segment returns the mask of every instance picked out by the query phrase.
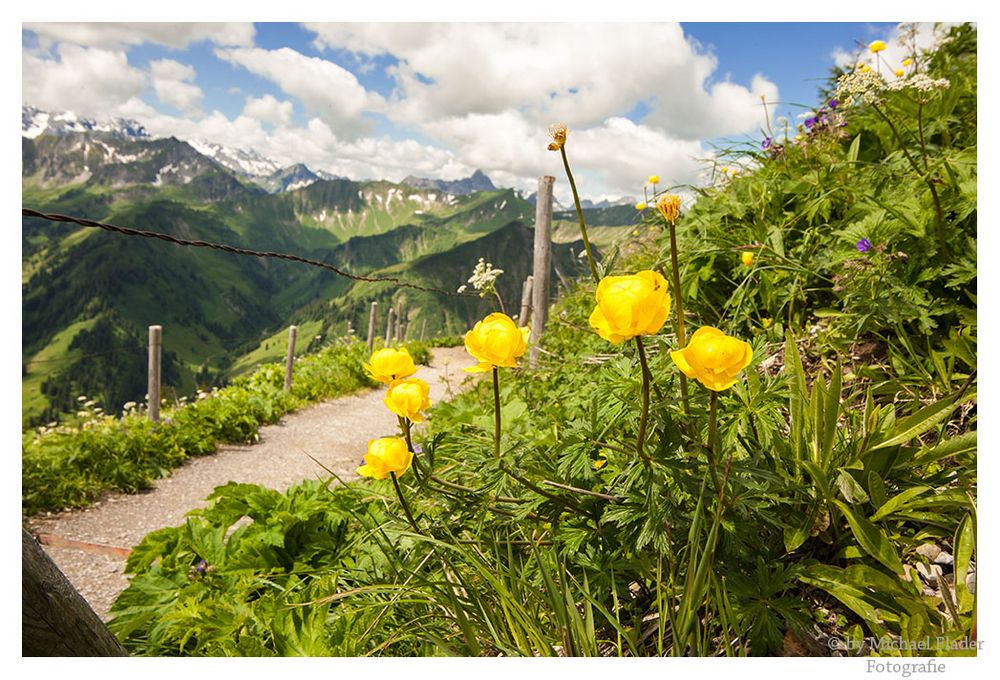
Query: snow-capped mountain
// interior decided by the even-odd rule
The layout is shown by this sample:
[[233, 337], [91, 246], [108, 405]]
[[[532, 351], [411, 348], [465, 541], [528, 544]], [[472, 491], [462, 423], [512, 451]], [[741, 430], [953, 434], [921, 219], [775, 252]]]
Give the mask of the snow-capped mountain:
[[116, 138], [141, 139], [153, 139], [140, 123], [134, 120], [119, 118], [103, 121], [80, 117], [70, 111], [54, 113], [46, 112], [31, 106], [22, 106], [22, 137], [33, 139], [44, 133], [53, 134], [64, 134], [72, 132], [103, 133]]
[[224, 167], [244, 176], [252, 178], [266, 178], [283, 169], [281, 164], [252, 150], [234, 149], [215, 143], [203, 140], [191, 139], [186, 142], [200, 153], [214, 160]]
[[276, 193], [293, 191], [307, 187], [321, 178], [302, 163], [278, 170], [264, 178], [255, 178], [254, 182], [270, 193]]

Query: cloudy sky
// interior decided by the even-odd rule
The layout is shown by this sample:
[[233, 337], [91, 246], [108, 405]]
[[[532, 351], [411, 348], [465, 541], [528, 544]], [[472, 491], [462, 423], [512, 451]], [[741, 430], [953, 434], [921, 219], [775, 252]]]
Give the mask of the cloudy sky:
[[585, 23], [581, 24], [417, 23], [22, 23], [22, 103], [97, 118], [122, 116], [137, 119], [153, 134], [202, 139], [257, 151], [286, 165], [296, 162], [354, 179], [381, 178], [397, 181], [410, 174], [455, 180], [481, 168], [499, 185], [532, 190], [540, 174], [562, 175], [560, 156], [546, 151], [548, 125], [562, 121], [570, 127], [568, 151], [584, 195], [593, 198], [641, 195], [644, 178], [657, 173], [668, 183], [697, 183], [717, 145], [727, 140], [758, 143], [766, 120], [759, 98], [767, 100], [772, 119], [782, 114], [793, 120], [816, 103], [816, 89], [833, 64], [853, 61], [859, 46], [877, 38], [892, 40], [894, 23], [733, 24], [717, 23]]

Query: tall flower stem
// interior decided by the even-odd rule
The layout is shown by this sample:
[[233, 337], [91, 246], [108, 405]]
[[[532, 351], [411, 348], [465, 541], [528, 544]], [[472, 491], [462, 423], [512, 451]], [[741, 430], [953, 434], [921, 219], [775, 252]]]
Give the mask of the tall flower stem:
[[410, 524], [416, 533], [422, 533], [419, 527], [414, 519], [397, 480], [395, 472], [390, 472], [390, 476], [397, 496], [403, 508], [405, 514]]
[[722, 490], [722, 486], [718, 476], [716, 463], [715, 446], [717, 435], [717, 409], [718, 393], [713, 390], [710, 397], [710, 406], [708, 430], [707, 451], [709, 466], [712, 479], [717, 493], [721, 496]]
[[493, 382], [495, 426], [494, 435], [494, 452], [496, 459], [500, 458], [501, 421], [501, 410], [499, 390], [498, 367], [493, 366]]
[[[398, 416], [398, 420], [401, 431], [404, 436], [408, 451], [416, 457], [416, 452], [415, 452], [412, 444], [411, 435], [412, 422], [407, 418], [402, 416]], [[421, 481], [421, 474], [419, 471], [419, 465], [415, 463], [413, 466], [414, 473], [418, 481]]]
[[935, 209], [935, 224], [939, 248], [944, 257], [950, 259], [950, 253], [945, 239], [943, 210], [934, 179], [921, 170], [919, 166], [908, 150], [901, 134], [889, 116], [876, 105], [872, 104], [872, 108], [886, 123], [896, 139], [904, 156], [917, 174], [927, 185], [930, 192]]
[[641, 412], [637, 442], [637, 453], [641, 459], [648, 463], [651, 459], [644, 453], [644, 447], [648, 418], [650, 395], [650, 373], [641, 336], [635, 336], [636, 345], [642, 371], [642, 401]]
[[574, 179], [569, 165], [567, 155], [563, 145], [560, 150], [566, 173], [572, 192], [579, 223], [590, 270], [593, 278], [599, 284], [600, 279], [593, 256], [587, 232], [581, 205]]
[[[675, 324], [678, 346], [682, 348], [686, 346], [686, 341], [683, 304], [680, 282], [678, 256], [675, 221], [668, 221], [671, 253], [672, 283], [675, 305]], [[689, 402], [687, 378], [682, 372], [680, 376], [680, 381], [683, 409], [686, 416], [689, 412]]]

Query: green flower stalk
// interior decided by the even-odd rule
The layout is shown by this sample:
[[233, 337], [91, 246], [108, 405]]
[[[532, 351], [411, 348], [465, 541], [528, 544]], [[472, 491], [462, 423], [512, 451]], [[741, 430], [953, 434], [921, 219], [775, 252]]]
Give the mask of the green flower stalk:
[[576, 186], [570, 167], [565, 149], [565, 144], [567, 136], [567, 125], [559, 123], [550, 127], [549, 134], [554, 141], [547, 146], [549, 151], [560, 151], [568, 181], [571, 187], [578, 219], [590, 270], [595, 282], [600, 282], [600, 276], [597, 270], [587, 232], [581, 204]]

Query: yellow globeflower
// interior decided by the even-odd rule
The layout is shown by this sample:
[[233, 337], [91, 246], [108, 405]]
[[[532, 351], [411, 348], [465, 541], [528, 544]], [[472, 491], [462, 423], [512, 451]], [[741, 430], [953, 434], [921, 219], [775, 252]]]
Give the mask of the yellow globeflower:
[[373, 353], [368, 363], [364, 364], [363, 368], [368, 371], [372, 378], [378, 382], [389, 383], [413, 374], [417, 370], [412, 358], [406, 348], [395, 349], [391, 348], [383, 348]]
[[635, 204], [635, 209], [638, 211], [643, 211], [647, 208], [647, 204], [644, 202], [639, 202]]
[[674, 224], [679, 217], [681, 205], [681, 200], [679, 196], [671, 194], [666, 194], [657, 202], [657, 208], [661, 214], [668, 223]]
[[875, 40], [869, 44], [868, 48], [870, 52], [875, 53], [881, 52], [887, 48], [887, 46], [885, 42], [881, 40]]
[[861, 67], [861, 71], [865, 73], [869, 72], [871, 69], [869, 65], [867, 64], [866, 64]]
[[913, 59], [909, 58], [907, 58], [902, 61], [902, 65], [904, 68], [909, 66], [913, 64]]
[[709, 389], [715, 391], [721, 391], [729, 388], [735, 383], [737, 375], [752, 361], [752, 348], [748, 343], [725, 334], [717, 328], [707, 326], [698, 329], [690, 339], [687, 347], [681, 350], [671, 352], [671, 357], [676, 365], [687, 377], [696, 379]]
[[752, 265], [755, 259], [755, 254], [751, 251], [743, 251], [741, 255], [741, 261], [744, 266], [748, 267]]
[[516, 359], [526, 352], [530, 331], [527, 327], [519, 328], [509, 316], [501, 313], [493, 313], [476, 323], [472, 330], [466, 333], [464, 341], [468, 353], [481, 362], [476, 366], [463, 369], [468, 372], [482, 372], [489, 371], [495, 367], [516, 367]]
[[898, 77], [903, 77], [904, 73], [904, 70], [900, 69], [898, 69], [895, 71], [895, 75]]
[[420, 412], [430, 407], [429, 392], [429, 386], [424, 380], [417, 378], [411, 378], [393, 382], [388, 389], [384, 401], [387, 408], [396, 415], [407, 418], [414, 423], [418, 423], [424, 421], [424, 415]]
[[401, 476], [410, 466], [413, 454], [409, 451], [405, 441], [399, 437], [386, 437], [368, 441], [368, 450], [363, 463], [357, 470], [358, 475], [381, 480], [389, 476], [390, 472], [395, 473], [396, 477]]
[[671, 302], [666, 280], [657, 272], [645, 270], [632, 275], [606, 277], [600, 281], [596, 293], [597, 304], [589, 319], [590, 324], [601, 337], [615, 345], [639, 335], [647, 335], [657, 333], [665, 322], [669, 314]]
[[648, 183], [654, 185], [659, 183], [660, 179], [658, 175], [651, 175], [648, 179]]
[[568, 132], [567, 127], [564, 123], [558, 123], [551, 126], [548, 131], [549, 136], [553, 139], [553, 142], [548, 145], [548, 150], [555, 151], [562, 149], [566, 141], [567, 133]]

